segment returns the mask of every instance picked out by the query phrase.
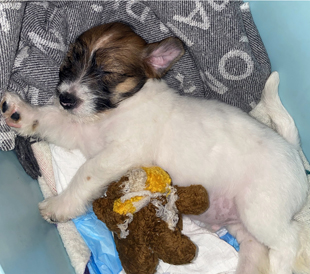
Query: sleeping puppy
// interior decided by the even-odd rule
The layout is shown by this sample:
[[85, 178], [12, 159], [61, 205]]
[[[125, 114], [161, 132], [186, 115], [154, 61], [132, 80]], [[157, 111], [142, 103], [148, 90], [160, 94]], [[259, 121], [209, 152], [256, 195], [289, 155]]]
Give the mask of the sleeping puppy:
[[157, 165], [169, 172], [175, 184], [182, 186], [201, 183], [210, 193], [211, 208], [195, 220], [213, 230], [225, 225], [240, 243], [240, 256], [237, 274], [269, 273], [276, 274], [310, 273], [310, 264], [305, 261], [309, 257], [304, 251], [307, 242], [305, 229], [294, 218], [306, 202], [308, 186], [302, 162], [295, 146], [269, 128], [255, 120], [241, 110], [217, 101], [181, 96], [160, 79], [165, 73], [184, 53], [182, 42], [176, 38], [169, 38], [157, 43], [148, 44], [128, 26], [121, 23], [111, 23], [92, 28], [81, 35], [71, 46], [60, 70], [60, 81], [57, 88], [57, 101], [54, 105], [39, 107], [31, 106], [14, 94], [6, 93], [0, 106], [7, 124], [23, 136], [39, 136], [47, 141], [69, 149], [79, 149], [88, 159], [77, 172], [66, 190], [59, 195], [45, 200], [39, 206], [43, 218], [51, 222], [64, 222], [85, 212], [88, 205], [99, 196], [109, 183], [118, 179], [128, 170], [136, 166]]

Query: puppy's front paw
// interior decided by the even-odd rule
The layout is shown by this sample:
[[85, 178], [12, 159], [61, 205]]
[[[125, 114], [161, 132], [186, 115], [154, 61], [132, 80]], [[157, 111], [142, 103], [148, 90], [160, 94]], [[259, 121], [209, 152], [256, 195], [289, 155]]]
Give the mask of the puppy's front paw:
[[79, 215], [83, 214], [85, 210], [81, 210], [81, 207], [78, 207], [75, 200], [71, 200], [71, 199], [60, 194], [61, 195], [51, 197], [46, 199], [40, 203], [39, 204], [39, 209], [42, 216], [45, 220], [51, 223], [63, 222], [67, 222], [67, 221], [76, 217]]
[[63, 211], [64, 210], [66, 205], [65, 205], [61, 199], [59, 199], [59, 196], [54, 196], [56, 197], [51, 197], [46, 199], [40, 203], [39, 204], [39, 209], [42, 216], [45, 220], [51, 223], [64, 222], [68, 221], [70, 218], [66, 216], [65, 215]]
[[13, 94], [11, 94], [7, 93], [3, 98], [1, 101], [0, 106], [1, 111], [3, 116], [4, 116], [6, 124], [11, 127], [16, 128], [20, 128], [21, 126], [21, 116], [19, 111], [19, 107], [18, 107], [21, 101], [19, 97]]
[[35, 131], [38, 125], [38, 114], [35, 107], [32, 106], [21, 99], [18, 95], [9, 92], [5, 94], [0, 103], [0, 110], [5, 120], [6, 124], [12, 128], [16, 131], [21, 135], [26, 136], [35, 134]]

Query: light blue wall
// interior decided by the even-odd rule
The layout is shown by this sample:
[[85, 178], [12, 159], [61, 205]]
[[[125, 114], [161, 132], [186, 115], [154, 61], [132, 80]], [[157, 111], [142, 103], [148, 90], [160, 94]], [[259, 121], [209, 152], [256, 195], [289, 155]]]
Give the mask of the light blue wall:
[[[68, 257], [55, 225], [49, 224], [40, 216], [37, 203], [44, 200], [37, 181], [32, 179], [24, 172], [13, 151], [7, 152], [0, 151], [0, 215], [1, 219], [0, 224], [0, 263], [5, 274], [71, 274], [75, 273], [71, 265]], [[0, 268], [0, 273], [3, 273]]]
[[297, 125], [301, 137], [302, 147], [309, 161], [310, 159], [310, 1], [249, 1], [253, 17], [265, 45], [271, 61], [272, 70], [277, 70], [280, 75], [280, 86], [279, 91], [282, 102], [294, 119]]

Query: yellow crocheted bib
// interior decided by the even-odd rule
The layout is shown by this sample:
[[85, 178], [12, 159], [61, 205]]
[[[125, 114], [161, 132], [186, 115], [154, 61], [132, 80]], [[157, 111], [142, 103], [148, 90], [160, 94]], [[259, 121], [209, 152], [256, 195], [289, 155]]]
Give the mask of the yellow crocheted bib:
[[[156, 166], [151, 167], [142, 167], [146, 174], [146, 179], [145, 186], [144, 190], [149, 191], [152, 193], [159, 193], [169, 195], [171, 183], [171, 179], [167, 172]], [[122, 215], [125, 215], [129, 213], [133, 214], [136, 210], [134, 203], [138, 202], [144, 198], [144, 196], [136, 196], [123, 202], [119, 198], [114, 202], [113, 211], [118, 213]]]

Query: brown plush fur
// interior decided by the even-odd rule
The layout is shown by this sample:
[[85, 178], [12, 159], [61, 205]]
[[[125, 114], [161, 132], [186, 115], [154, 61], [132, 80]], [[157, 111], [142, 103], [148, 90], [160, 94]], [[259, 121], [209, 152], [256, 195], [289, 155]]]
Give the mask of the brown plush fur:
[[[150, 274], [155, 273], [159, 259], [171, 264], [183, 264], [190, 263], [194, 258], [196, 254], [196, 246], [189, 238], [181, 233], [182, 227], [182, 218], [181, 213], [190, 214], [202, 214], [209, 206], [209, 200], [207, 191], [201, 185], [194, 185], [187, 187], [181, 187], [175, 186], [179, 199], [175, 202], [179, 212], [179, 220], [174, 231], [168, 228], [167, 223], [160, 218], [156, 216], [156, 209], [154, 205], [150, 203], [134, 214], [133, 220], [128, 227], [129, 235], [125, 238], [120, 238], [120, 229], [116, 226], [123, 223], [128, 217], [119, 214], [113, 211], [113, 207], [114, 201], [123, 195], [121, 185], [129, 178], [123, 177], [120, 181], [110, 184], [105, 196], [94, 201], [93, 206], [94, 211], [99, 220], [103, 221], [111, 231], [113, 231], [116, 245], [123, 268], [127, 274]], [[162, 204], [166, 204], [165, 199]], [[161, 200], [166, 198], [157, 198]]]

